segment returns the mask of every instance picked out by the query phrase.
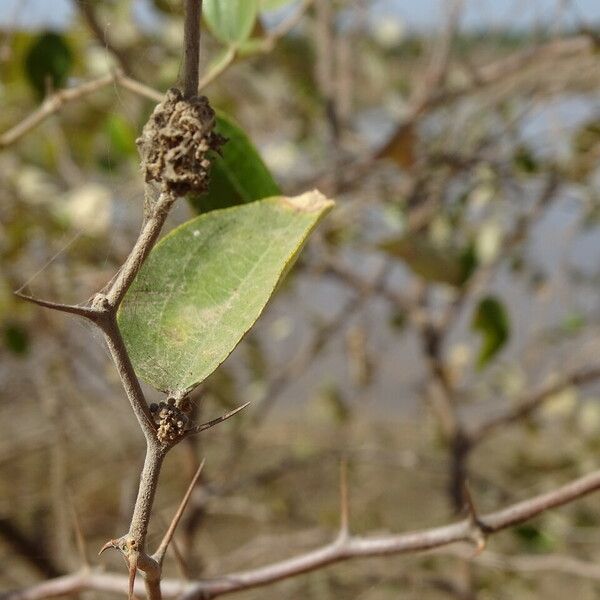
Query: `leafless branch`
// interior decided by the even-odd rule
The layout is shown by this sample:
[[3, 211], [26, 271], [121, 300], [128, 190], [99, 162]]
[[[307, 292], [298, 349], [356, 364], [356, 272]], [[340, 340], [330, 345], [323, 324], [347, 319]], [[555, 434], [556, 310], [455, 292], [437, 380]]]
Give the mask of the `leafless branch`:
[[85, 98], [110, 85], [116, 83], [136, 94], [154, 101], [159, 101], [163, 100], [163, 94], [137, 81], [117, 70], [113, 73], [109, 73], [87, 82], [82, 83], [74, 87], [58, 90], [44, 100], [41, 106], [12, 128], [0, 135], [0, 149], [10, 146], [50, 116], [57, 113], [68, 103]]
[[[473, 542], [472, 517], [448, 525], [404, 534], [377, 536], [351, 536], [336, 540], [312, 551], [259, 568], [204, 580], [184, 583], [174, 580], [163, 580], [162, 590], [164, 599], [179, 597], [183, 600], [207, 600], [217, 597], [271, 584], [278, 581], [320, 569], [333, 564], [354, 559], [382, 556], [408, 554], [446, 547], [457, 542]], [[548, 510], [568, 504], [600, 489], [600, 470], [572, 481], [552, 491], [544, 493], [489, 514], [479, 516], [478, 521], [487, 536], [524, 522], [539, 515]], [[122, 593], [127, 589], [128, 581], [126, 577], [92, 572], [75, 574], [51, 580], [22, 590], [0, 595], [0, 600], [39, 600], [69, 593], [89, 590]], [[478, 560], [485, 557], [485, 552]]]
[[468, 435], [472, 445], [477, 444], [488, 438], [490, 434], [503, 427], [519, 422], [540, 408], [543, 404], [562, 391], [571, 386], [581, 386], [596, 381], [600, 378], [600, 367], [590, 367], [575, 372], [566, 376], [559, 381], [549, 385], [538, 391], [533, 393], [517, 402], [513, 406], [473, 427]]
[[38, 109], [0, 136], [0, 148], [4, 148], [12, 144], [38, 125], [49, 116], [57, 112], [66, 104], [92, 94], [105, 87], [113, 83], [118, 75], [110, 73], [91, 81], [83, 83], [75, 87], [60, 90], [47, 97]]

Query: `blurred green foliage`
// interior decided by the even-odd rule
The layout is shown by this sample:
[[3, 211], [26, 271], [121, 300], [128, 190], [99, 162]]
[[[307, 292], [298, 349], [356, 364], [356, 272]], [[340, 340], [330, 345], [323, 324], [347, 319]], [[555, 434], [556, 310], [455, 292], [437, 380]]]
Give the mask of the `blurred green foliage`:
[[40, 101], [48, 92], [64, 87], [74, 64], [73, 52], [65, 37], [54, 32], [47, 32], [41, 34], [34, 39], [27, 52], [25, 59], [25, 71], [29, 82]]

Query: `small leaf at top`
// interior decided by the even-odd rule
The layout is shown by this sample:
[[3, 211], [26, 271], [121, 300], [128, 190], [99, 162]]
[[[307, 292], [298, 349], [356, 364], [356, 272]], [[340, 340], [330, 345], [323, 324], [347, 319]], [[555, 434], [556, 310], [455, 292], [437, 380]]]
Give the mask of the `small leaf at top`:
[[472, 322], [472, 328], [480, 334], [482, 338], [482, 342], [477, 362], [478, 368], [482, 368], [486, 366], [503, 347], [509, 339], [510, 333], [509, 317], [503, 304], [496, 298], [489, 296], [480, 301], [476, 309]]
[[274, 197], [201, 215], [172, 231], [154, 248], [124, 299], [118, 315], [118, 322], [133, 364], [139, 376], [157, 389], [167, 392], [189, 391], [199, 384], [223, 362], [259, 317], [269, 299], [295, 260], [308, 236], [334, 204], [316, 190], [294, 198]]
[[255, 25], [258, 11], [258, 0], [204, 0], [203, 7], [203, 13], [207, 24], [214, 36], [222, 42], [228, 45], [241, 43], [249, 37]]
[[194, 209], [199, 213], [207, 212], [212, 210], [246, 203], [281, 194], [280, 189], [261, 157], [249, 138], [235, 121], [220, 111], [217, 115], [216, 131], [228, 139], [221, 151], [222, 156], [215, 157], [211, 171], [211, 177], [208, 191], [201, 195], [189, 195], [188, 200]]
[[72, 51], [65, 39], [59, 34], [52, 32], [47, 32], [41, 34], [34, 40], [25, 57], [25, 71], [29, 82], [41, 100], [49, 91], [64, 87], [74, 62]]

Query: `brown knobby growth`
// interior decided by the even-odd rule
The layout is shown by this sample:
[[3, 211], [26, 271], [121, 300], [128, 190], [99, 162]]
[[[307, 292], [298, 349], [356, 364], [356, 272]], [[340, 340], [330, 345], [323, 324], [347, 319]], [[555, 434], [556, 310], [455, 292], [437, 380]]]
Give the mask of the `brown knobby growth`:
[[167, 93], [165, 99], [156, 106], [137, 141], [141, 159], [141, 166], [146, 183], [158, 183], [162, 191], [180, 196], [193, 193], [201, 194], [207, 190], [211, 163], [211, 152], [218, 152], [226, 140], [214, 131], [216, 119], [214, 110], [205, 96], [193, 96], [187, 100], [179, 89], [171, 88]]

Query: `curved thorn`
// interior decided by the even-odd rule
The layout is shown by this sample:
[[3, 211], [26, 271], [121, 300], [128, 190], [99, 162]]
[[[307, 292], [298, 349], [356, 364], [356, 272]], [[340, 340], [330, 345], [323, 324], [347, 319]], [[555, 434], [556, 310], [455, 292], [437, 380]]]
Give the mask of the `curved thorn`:
[[128, 591], [128, 600], [134, 600], [134, 591], [135, 581], [137, 573], [137, 555], [130, 561], [129, 566]]
[[19, 290], [13, 292], [15, 296], [19, 297], [19, 298], [42, 307], [66, 313], [73, 314], [95, 321], [97, 318], [97, 312], [93, 308], [63, 304], [36, 298], [23, 293]]
[[104, 544], [100, 550], [98, 554], [98, 556], [102, 555], [102, 553], [106, 550], [110, 548], [116, 548], [116, 544], [117, 540], [110, 540]]
[[188, 434], [196, 434], [211, 428], [227, 420], [247, 407], [251, 402], [247, 402], [239, 407], [217, 418], [195, 427], [190, 430]]

